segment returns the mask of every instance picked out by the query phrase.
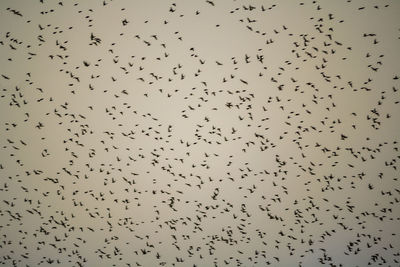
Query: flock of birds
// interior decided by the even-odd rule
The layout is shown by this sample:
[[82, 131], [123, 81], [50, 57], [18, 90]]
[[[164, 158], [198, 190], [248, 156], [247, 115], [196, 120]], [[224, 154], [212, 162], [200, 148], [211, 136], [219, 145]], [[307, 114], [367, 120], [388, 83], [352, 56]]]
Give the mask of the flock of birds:
[[5, 1], [0, 2], [0, 143], [0, 262], [2, 266], [328, 266], [400, 266], [400, 165], [399, 139], [400, 127], [400, 57], [398, 51], [400, 40], [399, 1], [323, 0], [286, 1], [224, 1], [220, 0], [190, 1], [130, 1], [126, 0], [82, 1]]

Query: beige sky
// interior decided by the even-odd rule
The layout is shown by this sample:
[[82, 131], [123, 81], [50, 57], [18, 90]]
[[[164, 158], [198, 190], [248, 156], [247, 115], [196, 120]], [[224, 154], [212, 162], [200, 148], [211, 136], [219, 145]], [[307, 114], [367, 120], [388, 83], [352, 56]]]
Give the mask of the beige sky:
[[7, 266], [53, 266], [58, 260], [60, 266], [194, 266], [267, 266], [317, 266], [333, 264], [337, 266], [398, 265], [399, 230], [399, 100], [399, 72], [400, 5], [398, 1], [217, 1], [79, 1], [6, 1], [0, 3], [0, 141], [2, 149], [0, 155], [0, 262]]

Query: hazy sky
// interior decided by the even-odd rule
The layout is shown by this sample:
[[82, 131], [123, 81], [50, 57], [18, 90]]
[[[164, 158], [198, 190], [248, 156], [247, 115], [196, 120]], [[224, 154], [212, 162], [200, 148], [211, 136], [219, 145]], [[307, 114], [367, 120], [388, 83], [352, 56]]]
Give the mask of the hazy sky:
[[398, 51], [400, 39], [400, 1], [227, 1], [149, 1], [17, 1], [5, 0], [0, 3], [0, 262], [5, 266], [215, 266], [399, 266], [400, 228], [399, 146], [400, 120], [400, 55]]

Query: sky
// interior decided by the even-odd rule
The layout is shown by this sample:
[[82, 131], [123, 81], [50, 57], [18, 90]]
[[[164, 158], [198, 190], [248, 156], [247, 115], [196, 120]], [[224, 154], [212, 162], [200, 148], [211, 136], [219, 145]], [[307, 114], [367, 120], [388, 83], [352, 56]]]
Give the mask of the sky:
[[399, 266], [400, 189], [399, 180], [400, 86], [399, 81], [400, 1], [307, 1], [154, 1], [107, 0], [103, 1], [19, 1], [3, 0], [0, 4], [0, 262], [4, 266], [169, 266]]

